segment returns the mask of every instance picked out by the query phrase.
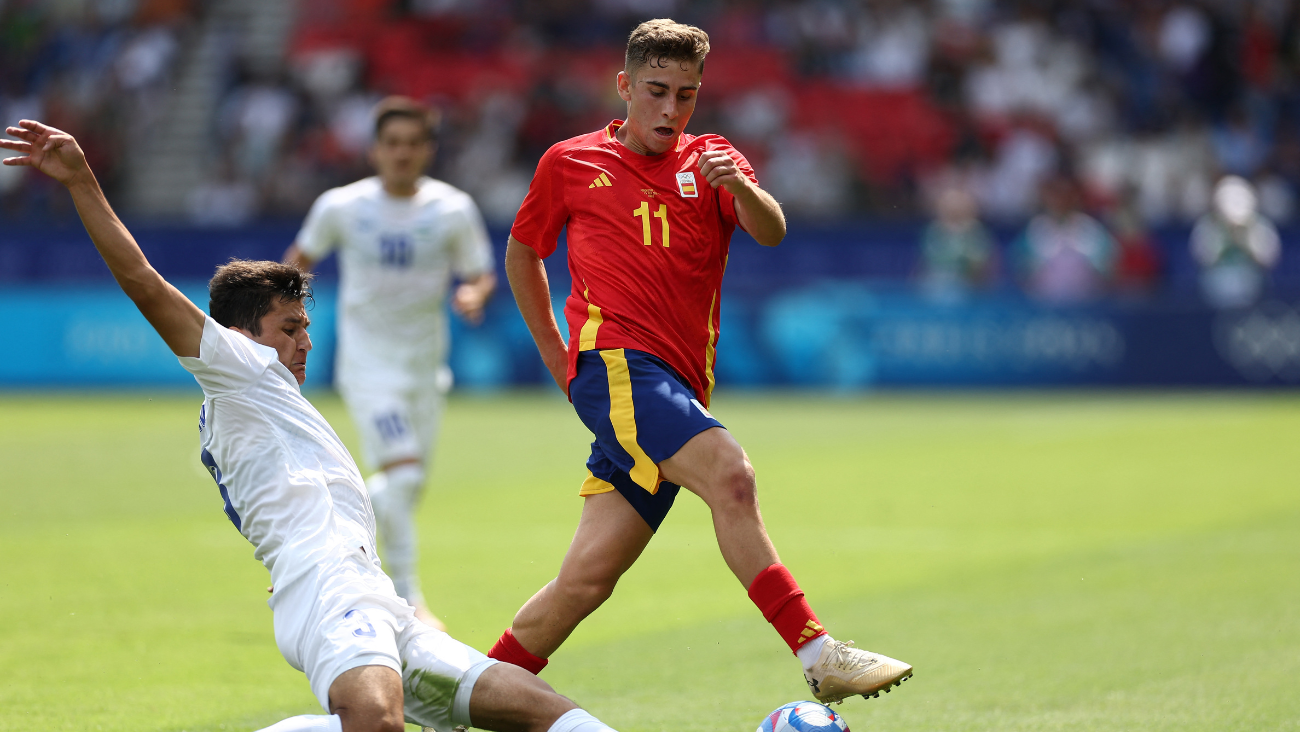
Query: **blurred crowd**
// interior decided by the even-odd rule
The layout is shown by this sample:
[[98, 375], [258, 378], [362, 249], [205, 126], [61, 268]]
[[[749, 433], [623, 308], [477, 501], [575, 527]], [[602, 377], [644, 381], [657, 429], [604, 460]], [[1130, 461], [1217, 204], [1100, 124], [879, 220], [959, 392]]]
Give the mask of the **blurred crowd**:
[[[35, 118], [76, 133], [103, 185], [110, 191], [120, 190], [132, 148], [147, 145], [166, 105], [169, 85], [184, 35], [195, 19], [191, 0], [0, 0], [0, 121], [9, 126], [24, 118]], [[54, 196], [50, 182], [16, 168], [0, 167], [0, 213], [14, 217], [25, 211], [66, 207], [65, 196]]]
[[[1045, 181], [1041, 189], [1042, 212], [1032, 217], [1009, 249], [1001, 251], [988, 227], [978, 218], [978, 203], [972, 193], [957, 186], [944, 190], [936, 203], [937, 213], [922, 235], [918, 279], [923, 293], [940, 302], [958, 303], [977, 292], [994, 290], [1010, 279], [1029, 297], [1050, 305], [1079, 305], [1113, 296], [1140, 298], [1154, 293], [1162, 283], [1165, 266], [1163, 254], [1132, 205], [1122, 204], [1111, 210], [1106, 223], [1084, 212], [1079, 187], [1068, 175], [1059, 174]], [[1216, 309], [1243, 308], [1260, 301], [1269, 291], [1271, 273], [1281, 254], [1280, 237], [1272, 221], [1260, 211], [1260, 199], [1254, 186], [1241, 176], [1227, 175], [1215, 185], [1209, 210], [1194, 223], [1189, 243], [1191, 257], [1200, 270], [1199, 283], [1203, 298]]]
[[[753, 161], [761, 181], [795, 217], [935, 217], [926, 237], [923, 280], [934, 292], [954, 292], [1013, 273], [1029, 291], [1050, 300], [1085, 300], [1105, 291], [1142, 292], [1159, 279], [1162, 262], [1145, 233], [1149, 226], [1199, 221], [1197, 242], [1208, 241], [1210, 221], [1226, 221], [1215, 187], [1227, 175], [1250, 199], [1252, 221], [1291, 221], [1300, 172], [1300, 0], [302, 0], [281, 67], [267, 69], [229, 59], [212, 134], [211, 179], [190, 196], [189, 216], [202, 223], [237, 223], [258, 216], [300, 216], [321, 191], [365, 175], [372, 105], [385, 94], [401, 93], [429, 101], [443, 112], [435, 175], [473, 193], [491, 222], [510, 222], [542, 152], [555, 141], [598, 128], [623, 112], [613, 84], [627, 31], [643, 18], [667, 16], [704, 27], [712, 41], [699, 107], [688, 131], [724, 133]], [[132, 147], [148, 140], [185, 33], [218, 0], [0, 0], [0, 117], [43, 116], [87, 138], [110, 188]], [[1027, 227], [1015, 248], [1000, 254], [980, 222]], [[28, 207], [34, 198], [9, 174], [0, 178], [4, 206]], [[1195, 256], [1209, 267], [1215, 246], [1197, 243]], [[1260, 254], [1249, 258], [1266, 271], [1277, 256]]]
[[[317, 0], [302, 14], [284, 74], [266, 79], [233, 73], [219, 129], [237, 175], [266, 190], [268, 207], [299, 212], [320, 186], [355, 176], [367, 138], [369, 106], [380, 93], [401, 92], [432, 100], [446, 112], [439, 174], [479, 196], [491, 217], [508, 221], [539, 156], [551, 142], [598, 127], [622, 112], [612, 84], [627, 30], [641, 18], [666, 15], [705, 27], [714, 42], [693, 131], [720, 131], [753, 160], [764, 182], [795, 216], [916, 215], [932, 210], [943, 190], [958, 186], [971, 192], [984, 217], [1022, 221], [1042, 209], [1042, 183], [1065, 172], [1077, 180], [1085, 206], [1096, 211], [1129, 204], [1144, 221], [1191, 220], [1208, 210], [1215, 179], [1233, 173], [1256, 182], [1265, 214], [1289, 220], [1300, 173], [1300, 107], [1295, 76], [1300, 67], [1300, 5], [1286, 0], [993, 2], [989, 0], [754, 2], [651, 0], [556, 0], [512, 3], [459, 0]], [[301, 182], [286, 185], [281, 178], [287, 169]]]

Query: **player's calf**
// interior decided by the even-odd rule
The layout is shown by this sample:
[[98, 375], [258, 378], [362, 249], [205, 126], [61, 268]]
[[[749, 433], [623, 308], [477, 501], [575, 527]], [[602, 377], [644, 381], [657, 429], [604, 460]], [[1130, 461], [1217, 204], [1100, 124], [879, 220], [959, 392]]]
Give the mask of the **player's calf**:
[[578, 624], [608, 598], [621, 577], [639, 556], [654, 534], [648, 525], [619, 493], [612, 491], [588, 496], [585, 501], [579, 526], [556, 579], [537, 592], [516, 614], [512, 626], [489, 652], [489, 657], [517, 665], [536, 673], [545, 667], [547, 658], [560, 646]]
[[564, 562], [557, 577], [552, 583], [551, 590], [555, 596], [555, 602], [566, 609], [565, 616], [574, 615], [584, 618], [596, 609], [611, 596], [621, 576], [626, 569], [620, 562], [604, 560]]
[[563, 573], [542, 591], [552, 593], [550, 605], [552, 606], [554, 619], [563, 626], [575, 626], [598, 608], [611, 596], [618, 577], [587, 578], [564, 578]]
[[470, 700], [470, 718], [474, 727], [499, 732], [613, 732], [610, 728], [566, 698], [556, 693], [546, 682], [518, 667], [504, 663], [491, 666], [479, 677]]
[[795, 579], [780, 561], [766, 533], [758, 506], [754, 472], [743, 450], [727, 430], [718, 428], [699, 433], [674, 456], [660, 465], [667, 478], [690, 488], [708, 504], [712, 512], [719, 545], [730, 568], [747, 588], [750, 598], [804, 666], [806, 679], [819, 702], [837, 701], [852, 695], [870, 696], [889, 689], [911, 675], [912, 666], [885, 656], [864, 651], [832, 639], [818, 620]]

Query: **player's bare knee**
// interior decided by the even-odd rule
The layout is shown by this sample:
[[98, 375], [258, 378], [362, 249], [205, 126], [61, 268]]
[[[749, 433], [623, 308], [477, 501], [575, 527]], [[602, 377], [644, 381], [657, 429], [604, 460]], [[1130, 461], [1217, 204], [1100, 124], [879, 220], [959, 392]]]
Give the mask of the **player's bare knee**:
[[387, 705], [361, 705], [333, 709], [334, 713], [339, 716], [343, 732], [406, 732], [402, 705]]
[[330, 712], [339, 716], [343, 732], [404, 732], [405, 728], [402, 691], [400, 677], [394, 669], [378, 666], [362, 666], [345, 671], [330, 687]]
[[757, 491], [755, 471], [743, 453], [735, 459], [730, 460], [720, 468], [717, 480], [718, 489], [718, 500], [722, 505], [712, 507], [728, 510], [752, 511], [757, 504]]
[[341, 718], [343, 732], [405, 732], [405, 721], [399, 717], [395, 720], [390, 717], [386, 716], [382, 719], [363, 719]]
[[729, 483], [730, 500], [738, 508], [748, 512], [752, 511], [757, 505], [757, 490], [756, 483], [752, 469], [738, 473]]

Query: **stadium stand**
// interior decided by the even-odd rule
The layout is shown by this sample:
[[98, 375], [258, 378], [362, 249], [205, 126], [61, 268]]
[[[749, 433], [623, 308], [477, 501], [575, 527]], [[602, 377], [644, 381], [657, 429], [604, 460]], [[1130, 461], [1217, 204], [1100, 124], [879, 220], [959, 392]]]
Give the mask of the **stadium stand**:
[[[86, 137], [117, 190], [134, 187], [133, 207], [154, 214], [191, 215], [206, 223], [236, 223], [259, 215], [300, 214], [315, 194], [358, 173], [365, 105], [383, 93], [405, 93], [436, 102], [446, 113], [438, 174], [480, 196], [489, 217], [508, 222], [533, 165], [547, 144], [619, 115], [611, 84], [622, 36], [637, 18], [661, 13], [699, 24], [711, 32], [714, 46], [705, 77], [708, 99], [694, 124], [738, 139], [768, 180], [780, 176], [792, 215], [912, 217], [929, 210], [938, 191], [957, 179], [974, 191], [986, 216], [1021, 222], [1036, 212], [1038, 185], [1064, 167], [1082, 179], [1088, 205], [1096, 211], [1116, 206], [1127, 190], [1146, 222], [1189, 221], [1207, 210], [1212, 182], [1225, 172], [1254, 179], [1266, 214], [1282, 224], [1290, 220], [1300, 165], [1295, 85], [1300, 9], [1289, 0], [1115, 3], [1098, 0], [993, 3], [986, 0], [834, 2], [467, 2], [459, 0], [322, 0], [308, 4], [165, 0], [66, 0], [57, 3], [9, 2], [0, 8], [6, 67], [22, 70], [2, 93], [5, 119], [26, 110], [41, 111]], [[149, 197], [125, 174], [123, 151], [140, 149], [140, 126], [121, 122], [143, 116], [166, 128], [173, 105], [202, 106], [202, 99], [166, 95], [169, 83], [190, 68], [214, 25], [226, 28], [226, 44], [202, 63], [217, 77], [201, 156], [178, 144], [174, 154], [201, 158], [200, 171], [155, 185], [171, 195]], [[8, 175], [0, 185], [7, 210], [38, 216], [59, 204]], [[228, 193], [238, 216], [211, 216], [181, 194], [204, 186]], [[288, 33], [266, 33], [268, 7], [296, 10]], [[260, 46], [243, 37], [262, 27]]]

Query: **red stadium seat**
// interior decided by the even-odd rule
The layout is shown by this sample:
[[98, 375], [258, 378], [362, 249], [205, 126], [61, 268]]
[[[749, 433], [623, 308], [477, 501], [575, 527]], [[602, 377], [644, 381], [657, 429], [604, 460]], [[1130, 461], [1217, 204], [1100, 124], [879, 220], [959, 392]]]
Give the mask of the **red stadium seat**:
[[918, 91], [896, 91], [866, 90], [821, 82], [802, 89], [797, 95], [793, 123], [796, 128], [837, 132], [847, 141], [868, 180], [884, 182], [918, 171], [942, 161], [953, 144], [953, 133], [947, 120]]
[[723, 50], [715, 48], [706, 61], [704, 77], [709, 86], [710, 93], [726, 96], [733, 93], [761, 87], [781, 86], [789, 88], [792, 84], [792, 76], [786, 55], [778, 49], [755, 46], [751, 47], [729, 48]]
[[457, 51], [443, 52], [409, 48], [405, 50], [385, 50], [382, 61], [374, 61], [373, 72], [383, 79], [383, 89], [419, 98], [440, 97], [461, 101], [487, 90], [504, 88], [522, 92], [529, 83], [527, 73], [500, 54], [475, 54]]

